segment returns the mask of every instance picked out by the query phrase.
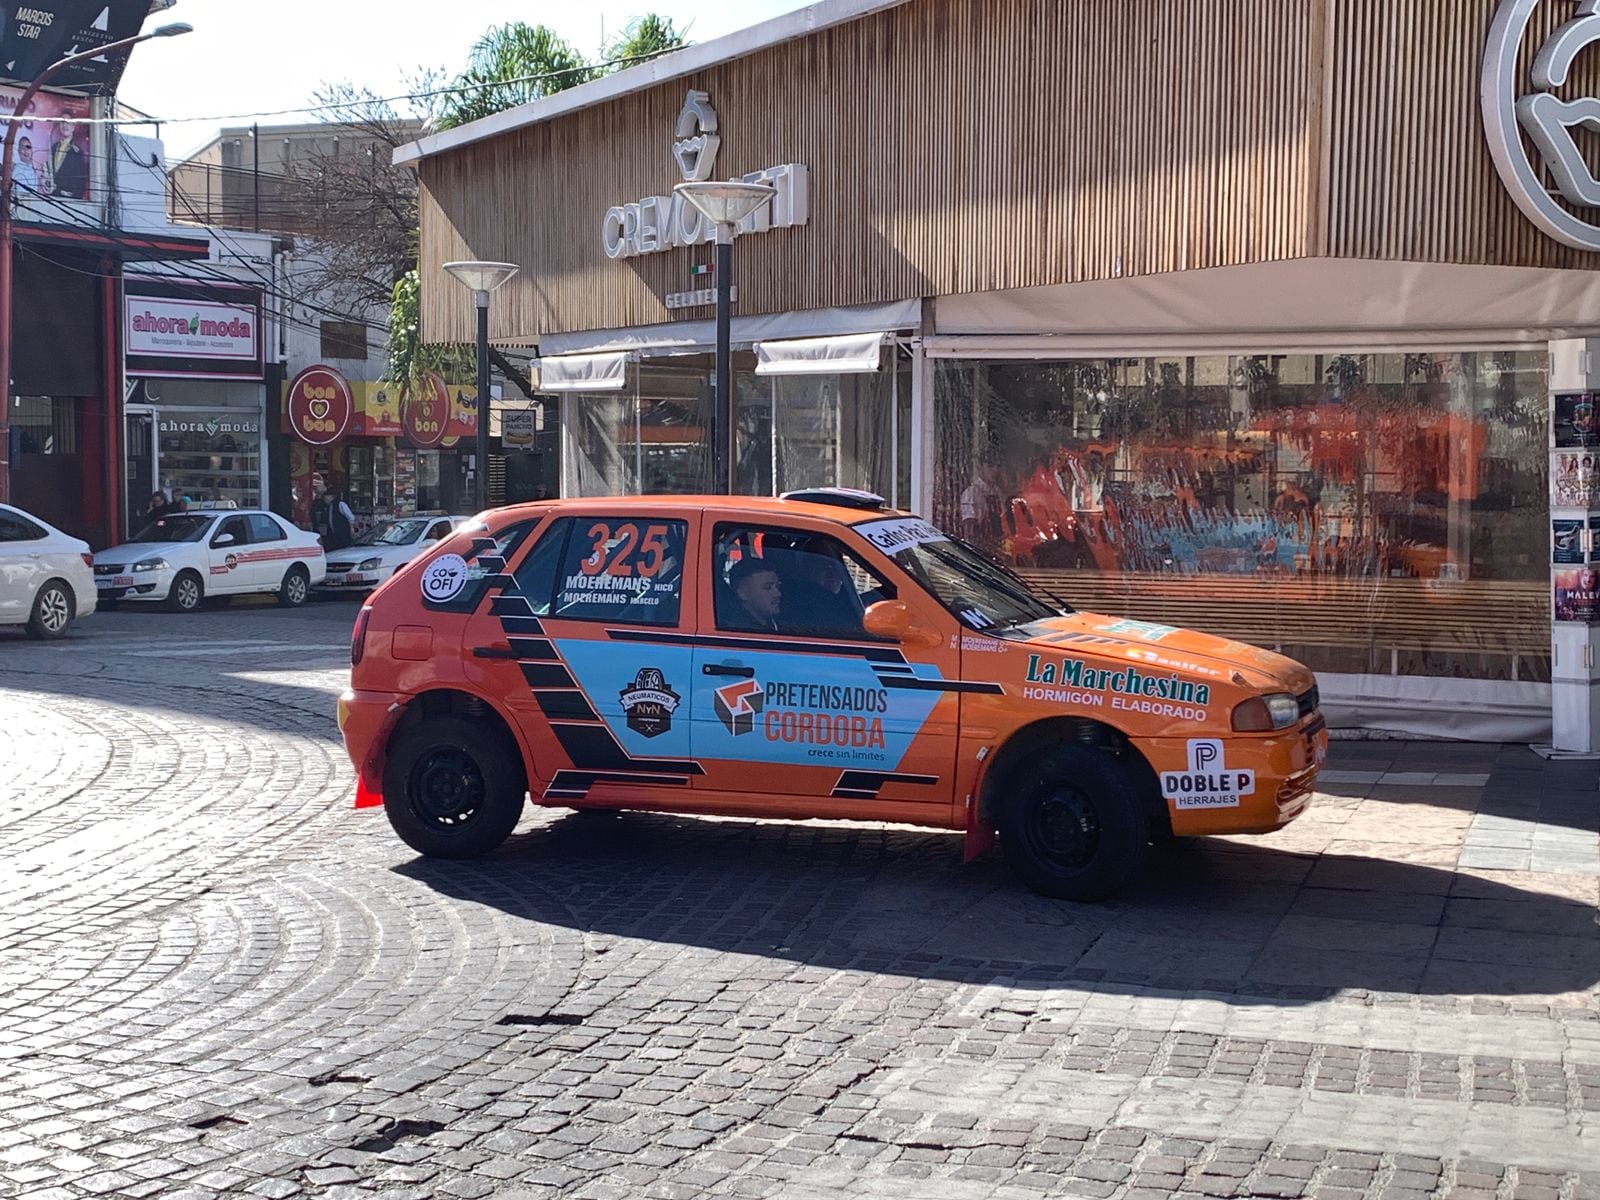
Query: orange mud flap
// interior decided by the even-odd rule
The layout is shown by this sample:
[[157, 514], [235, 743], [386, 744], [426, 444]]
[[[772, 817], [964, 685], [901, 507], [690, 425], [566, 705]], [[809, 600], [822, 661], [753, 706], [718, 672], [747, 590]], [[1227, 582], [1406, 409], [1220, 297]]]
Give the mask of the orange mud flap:
[[380, 787], [373, 787], [369, 785], [364, 772], [358, 776], [354, 808], [359, 809], [380, 807], [385, 803]]
[[981, 821], [979, 810], [975, 797], [968, 795], [967, 800], [967, 822], [964, 841], [964, 863], [970, 863], [993, 848], [997, 842], [996, 832], [992, 826]]

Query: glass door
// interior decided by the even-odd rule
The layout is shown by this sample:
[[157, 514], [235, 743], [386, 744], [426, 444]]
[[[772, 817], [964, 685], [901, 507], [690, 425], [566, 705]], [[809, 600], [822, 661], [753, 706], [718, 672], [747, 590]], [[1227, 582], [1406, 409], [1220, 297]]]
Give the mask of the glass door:
[[126, 414], [124, 449], [125, 457], [125, 529], [130, 537], [146, 524], [146, 513], [151, 503], [156, 486], [154, 427], [153, 411], [129, 408]]

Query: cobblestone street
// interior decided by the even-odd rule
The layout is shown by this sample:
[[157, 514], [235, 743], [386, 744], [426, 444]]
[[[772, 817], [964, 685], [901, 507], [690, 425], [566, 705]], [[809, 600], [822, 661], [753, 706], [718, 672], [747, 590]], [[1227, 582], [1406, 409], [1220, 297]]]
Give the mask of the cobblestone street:
[[188, 616], [120, 612], [94, 616], [59, 645], [0, 635], [0, 821], [0, 1196], [760, 1197], [1306, 1196], [1327, 1200], [1600, 1200], [1600, 793], [1594, 764], [1544, 762], [1522, 747], [1337, 742], [1313, 811], [1283, 833], [1163, 849], [1146, 890], [1113, 906], [1073, 906], [1029, 894], [994, 855], [963, 868], [959, 837], [885, 827], [530, 812], [509, 844], [479, 863], [417, 860], [378, 813], [352, 810], [353, 781], [332, 717], [346, 671], [351, 604], [321, 603], [297, 612], [245, 605]]

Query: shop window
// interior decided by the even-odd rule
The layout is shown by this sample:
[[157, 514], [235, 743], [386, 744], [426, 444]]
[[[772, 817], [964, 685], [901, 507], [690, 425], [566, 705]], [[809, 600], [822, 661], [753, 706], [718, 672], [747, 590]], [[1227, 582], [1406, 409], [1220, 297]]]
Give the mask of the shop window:
[[363, 323], [334, 320], [321, 320], [320, 325], [320, 352], [323, 360], [341, 359], [366, 360], [369, 354], [367, 326]]
[[712, 578], [713, 605], [718, 630], [750, 632], [767, 631], [786, 635], [860, 640], [865, 637], [863, 618], [866, 608], [881, 600], [894, 598], [894, 589], [833, 537], [801, 530], [722, 524], [716, 526]]
[[1020, 362], [943, 362], [936, 379], [935, 520], [1080, 608], [1202, 629], [1285, 652], [1321, 671], [1522, 680], [1549, 679], [1547, 362], [1543, 353], [1457, 353], [1222, 356]]
[[551, 616], [559, 619], [604, 621], [609, 623], [676, 626], [679, 620], [687, 523], [682, 521], [654, 521], [647, 518], [603, 517], [575, 519], [560, 561]]

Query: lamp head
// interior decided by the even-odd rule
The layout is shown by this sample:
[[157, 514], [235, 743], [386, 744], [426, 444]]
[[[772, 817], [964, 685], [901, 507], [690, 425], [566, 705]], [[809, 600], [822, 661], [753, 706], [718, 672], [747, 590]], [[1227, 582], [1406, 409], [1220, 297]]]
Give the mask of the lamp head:
[[769, 184], [738, 181], [679, 182], [674, 189], [693, 205], [704, 217], [718, 226], [738, 224], [770, 202], [777, 190]]
[[154, 38], [161, 38], [177, 36], [193, 32], [194, 28], [191, 24], [184, 22], [179, 22], [160, 26], [151, 32], [150, 36]]
[[477, 296], [486, 297], [519, 273], [520, 267], [512, 263], [479, 261], [462, 261], [444, 264], [444, 269], [453, 276]]

